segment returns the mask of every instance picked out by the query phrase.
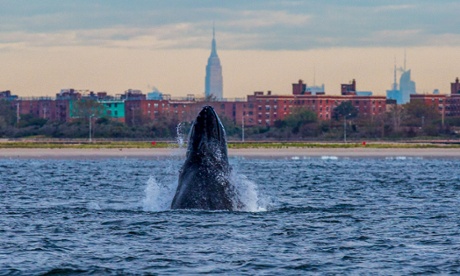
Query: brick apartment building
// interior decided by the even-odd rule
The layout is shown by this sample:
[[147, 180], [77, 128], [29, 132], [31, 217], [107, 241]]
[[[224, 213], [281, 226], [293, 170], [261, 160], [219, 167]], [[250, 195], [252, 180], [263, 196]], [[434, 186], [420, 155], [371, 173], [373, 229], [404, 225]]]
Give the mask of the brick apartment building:
[[145, 100], [129, 99], [125, 101], [125, 120], [128, 125], [135, 125], [147, 121], [153, 121], [162, 117], [173, 119], [179, 122], [188, 121], [192, 121], [197, 115], [203, 106], [208, 105], [212, 106], [221, 117], [225, 117], [236, 122], [241, 122], [242, 118], [244, 102], [230, 101], [221, 101], [209, 102], [192, 99], [176, 100]]
[[292, 95], [273, 95], [269, 90], [266, 95], [262, 92], [256, 92], [252, 95], [248, 95], [243, 114], [247, 120], [247, 125], [250, 126], [264, 125], [273, 126], [276, 120], [281, 120], [290, 114], [297, 108], [305, 108], [315, 112], [319, 120], [330, 120], [332, 117], [332, 113], [335, 107], [346, 101], [350, 101], [358, 109], [360, 116], [375, 116], [386, 112], [386, 96], [360, 96], [356, 95], [356, 82], [354, 79], [351, 85], [341, 85], [343, 95], [332, 96], [321, 93], [317, 93], [313, 95], [306, 90], [306, 86], [301, 79], [299, 82], [292, 84]]
[[[233, 121], [237, 124], [242, 124], [244, 119], [245, 126], [273, 126], [277, 120], [281, 120], [293, 112], [297, 108], [306, 108], [315, 112], [320, 120], [331, 120], [333, 109], [345, 101], [351, 101], [358, 110], [362, 116], [374, 116], [386, 112], [386, 98], [383, 96], [358, 96], [350, 91], [343, 96], [329, 96], [322, 92], [313, 95], [306, 90], [306, 85], [300, 80], [292, 85], [292, 95], [273, 95], [270, 90], [266, 93], [258, 91], [252, 95], [248, 95], [246, 101], [211, 101], [209, 102], [192, 99], [177, 100], [142, 100], [137, 97], [133, 99], [129, 97], [126, 98], [125, 105], [125, 120], [127, 124], [134, 125], [147, 121], [153, 121], [163, 116], [176, 119], [178, 121], [192, 121], [203, 106], [208, 105], [212, 106], [221, 117], [225, 117]], [[357, 83], [354, 81], [354, 88]]]
[[307, 90], [307, 85], [301, 80], [292, 84], [292, 93], [287, 95], [274, 95], [270, 90], [266, 93], [257, 91], [241, 100], [230, 100], [208, 101], [191, 97], [180, 99], [171, 99], [166, 97], [162, 99], [148, 100], [144, 94], [138, 90], [129, 89], [117, 97], [108, 96], [106, 92], [100, 92], [96, 93], [85, 90], [65, 89], [56, 95], [56, 99], [46, 98], [24, 98], [17, 100], [19, 114], [33, 114], [34, 116], [55, 121], [71, 121], [75, 101], [86, 99], [96, 100], [104, 105], [106, 115], [112, 119], [132, 125], [138, 125], [164, 117], [174, 119], [180, 122], [193, 120], [203, 106], [211, 104], [219, 115], [233, 121], [237, 124], [243, 124], [243, 119], [246, 126], [273, 126], [277, 120], [282, 120], [298, 108], [306, 108], [316, 113], [319, 120], [331, 120], [333, 109], [345, 101], [350, 101], [359, 111], [360, 116], [373, 116], [386, 112], [386, 98], [382, 96], [364, 96], [356, 95], [356, 81], [354, 80], [349, 84], [341, 84], [341, 95], [326, 95], [324, 91], [313, 94]]
[[451, 94], [414, 94], [410, 95], [410, 101], [420, 101], [428, 105], [435, 106], [441, 115], [449, 117], [452, 116], [460, 116], [460, 85], [459, 78], [456, 78], [455, 82], [451, 83]]

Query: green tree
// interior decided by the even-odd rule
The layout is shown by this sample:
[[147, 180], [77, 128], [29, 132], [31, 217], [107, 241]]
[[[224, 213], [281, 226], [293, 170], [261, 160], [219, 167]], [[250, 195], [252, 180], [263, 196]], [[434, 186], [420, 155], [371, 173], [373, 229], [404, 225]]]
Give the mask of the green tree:
[[284, 120], [279, 120], [275, 122], [275, 126], [279, 131], [286, 128], [290, 130], [291, 133], [295, 135], [306, 136], [315, 136], [318, 129], [317, 124], [318, 119], [316, 113], [313, 111], [303, 107], [294, 109], [290, 115], [286, 116]]
[[35, 127], [40, 128], [46, 124], [48, 120], [46, 119], [37, 117], [32, 114], [22, 114], [18, 126], [19, 127], [24, 128], [22, 127], [27, 127], [31, 126]]
[[241, 127], [236, 124], [233, 120], [225, 116], [220, 116], [220, 119], [225, 129], [226, 133], [227, 136], [230, 137], [237, 136], [241, 136]]
[[[150, 135], [154, 137], [167, 138], [175, 138], [177, 134], [177, 128], [179, 124], [179, 120], [178, 120], [177, 116], [170, 116], [162, 115], [158, 117], [149, 125], [150, 133]], [[181, 127], [181, 131], [185, 131], [185, 126]]]
[[286, 126], [293, 128], [297, 127], [301, 127], [303, 125], [317, 122], [317, 116], [315, 112], [305, 108], [297, 108], [293, 110], [293, 112], [284, 119]]
[[405, 110], [407, 115], [405, 122], [406, 125], [420, 127], [424, 128], [426, 126], [436, 124], [442, 118], [438, 111], [436, 105], [429, 105], [422, 101], [412, 101], [404, 105]]
[[332, 117], [336, 120], [340, 120], [341, 118], [346, 117], [346, 119], [350, 119], [354, 118], [358, 116], [358, 111], [353, 105], [351, 101], [343, 101], [345, 102], [341, 102], [341, 104], [334, 108], [333, 111]]
[[16, 122], [16, 110], [12, 102], [4, 100], [0, 100], [0, 117], [2, 121], [5, 126], [13, 126]]
[[103, 105], [95, 100], [89, 99], [82, 99], [77, 101], [73, 102], [73, 117], [79, 118], [82, 119], [88, 119], [91, 117], [100, 118], [105, 116], [105, 109]]
[[400, 105], [395, 104], [389, 108], [389, 111], [386, 115], [385, 120], [388, 125], [391, 126], [392, 130], [397, 133], [400, 132], [401, 127], [403, 123], [407, 118], [407, 113], [405, 109]]

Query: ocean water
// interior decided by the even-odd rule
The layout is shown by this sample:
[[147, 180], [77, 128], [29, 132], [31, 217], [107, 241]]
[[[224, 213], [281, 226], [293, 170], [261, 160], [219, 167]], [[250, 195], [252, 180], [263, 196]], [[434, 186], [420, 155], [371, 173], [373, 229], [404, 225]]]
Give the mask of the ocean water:
[[225, 211], [169, 210], [169, 205], [177, 184], [177, 173], [183, 161], [180, 156], [158, 159], [128, 159], [122, 158], [100, 159], [0, 159], [0, 275], [103, 274], [107, 275], [154, 274], [199, 274], [203, 273], [241, 275], [356, 274], [460, 274], [460, 159], [382, 158], [339, 158], [332, 156], [317, 158], [244, 159], [232, 158], [233, 178], [247, 206], [244, 210], [229, 212]]

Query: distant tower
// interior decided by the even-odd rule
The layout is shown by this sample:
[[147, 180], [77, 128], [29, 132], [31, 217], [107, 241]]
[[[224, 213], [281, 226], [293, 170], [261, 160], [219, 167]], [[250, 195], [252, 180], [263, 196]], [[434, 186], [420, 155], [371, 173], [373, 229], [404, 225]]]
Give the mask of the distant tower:
[[[406, 70], [406, 50], [404, 53], [404, 67], [397, 69], [395, 64], [394, 71], [394, 82], [391, 90], [387, 90], [386, 93], [388, 99], [392, 99], [396, 100], [397, 104], [404, 104], [410, 102], [410, 95], [416, 94], [416, 86], [415, 82], [411, 80], [411, 70]], [[402, 72], [400, 79], [399, 86], [398, 90], [398, 84], [396, 80], [396, 72], [397, 70]], [[396, 60], [395, 63], [396, 65]]]
[[405, 71], [404, 71], [400, 78], [400, 92], [402, 99], [402, 104], [408, 103], [410, 100], [410, 95], [415, 94], [416, 94], [416, 86], [415, 82], [411, 80], [411, 70], [407, 70]]
[[206, 67], [205, 88], [205, 95], [208, 99], [208, 97], [213, 97], [217, 99], [223, 99], [223, 84], [222, 69], [219, 58], [217, 54], [215, 36], [215, 29], [213, 25], [213, 31], [212, 48], [210, 56]]

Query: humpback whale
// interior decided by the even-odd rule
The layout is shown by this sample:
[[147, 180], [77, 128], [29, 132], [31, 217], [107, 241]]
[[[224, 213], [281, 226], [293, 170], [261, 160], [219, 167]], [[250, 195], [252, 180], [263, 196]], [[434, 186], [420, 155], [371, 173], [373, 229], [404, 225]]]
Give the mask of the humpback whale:
[[171, 209], [191, 209], [214, 210], [234, 210], [239, 204], [235, 198], [235, 189], [229, 180], [230, 178], [231, 168], [228, 162], [226, 135], [225, 130], [217, 114], [211, 106], [204, 106], [191, 127], [186, 155], [186, 159], [180, 171], [177, 189], [171, 205]]

